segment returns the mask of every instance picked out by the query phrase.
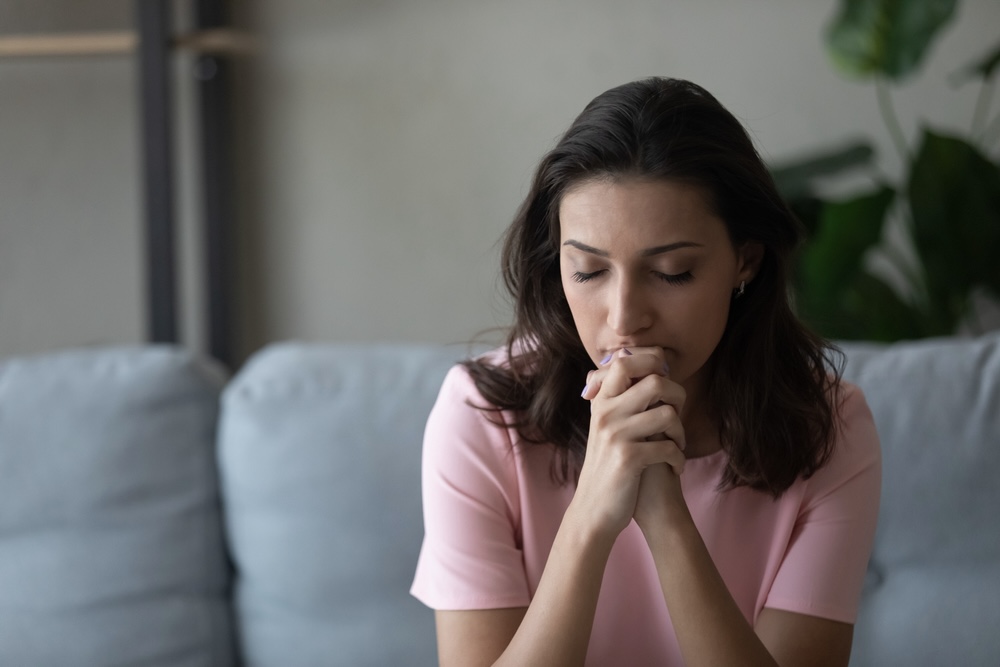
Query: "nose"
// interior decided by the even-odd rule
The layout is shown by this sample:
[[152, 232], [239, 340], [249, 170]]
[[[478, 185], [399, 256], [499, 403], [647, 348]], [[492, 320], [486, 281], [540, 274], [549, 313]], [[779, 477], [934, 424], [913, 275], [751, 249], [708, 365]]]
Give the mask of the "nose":
[[628, 277], [622, 277], [618, 281], [609, 297], [607, 320], [608, 325], [615, 334], [622, 337], [630, 336], [651, 326], [653, 319], [652, 305], [643, 288]]

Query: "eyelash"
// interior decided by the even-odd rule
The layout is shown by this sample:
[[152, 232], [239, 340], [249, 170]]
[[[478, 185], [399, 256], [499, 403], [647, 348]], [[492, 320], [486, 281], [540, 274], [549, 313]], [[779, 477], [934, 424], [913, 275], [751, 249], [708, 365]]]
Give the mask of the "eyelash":
[[[655, 272], [654, 273], [658, 278], [671, 285], [681, 285], [686, 283], [694, 278], [690, 271], [679, 274], [666, 274]], [[573, 281], [580, 283], [585, 283], [595, 278], [603, 272], [603, 270], [589, 273], [577, 272], [573, 273]]]
[[662, 280], [672, 285], [681, 285], [689, 282], [694, 278], [690, 271], [685, 272], [680, 274], [674, 274], [674, 275], [658, 273], [656, 275]]
[[587, 282], [591, 280], [601, 273], [601, 271], [598, 271], [589, 273], [576, 272], [572, 276], [574, 281], [579, 283], [583, 283]]

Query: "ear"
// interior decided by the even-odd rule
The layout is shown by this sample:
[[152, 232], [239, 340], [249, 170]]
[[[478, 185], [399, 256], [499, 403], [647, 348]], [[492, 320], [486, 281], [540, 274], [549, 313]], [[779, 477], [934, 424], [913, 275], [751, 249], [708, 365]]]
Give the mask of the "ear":
[[749, 241], [742, 244], [737, 250], [738, 272], [736, 277], [738, 282], [734, 287], [738, 287], [740, 281], [752, 282], [758, 271], [764, 254], [764, 247], [762, 243]]

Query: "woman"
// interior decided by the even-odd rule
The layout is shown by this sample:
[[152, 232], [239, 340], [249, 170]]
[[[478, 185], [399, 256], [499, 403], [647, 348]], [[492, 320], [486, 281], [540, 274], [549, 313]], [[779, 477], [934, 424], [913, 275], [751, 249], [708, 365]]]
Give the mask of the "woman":
[[502, 274], [515, 302], [515, 320], [505, 348], [451, 370], [427, 424], [423, 472], [425, 536], [412, 593], [435, 611], [441, 665], [845, 665], [878, 509], [881, 457], [873, 421], [862, 394], [829, 369], [827, 346], [795, 320], [787, 300], [787, 264], [800, 232], [741, 125], [705, 90], [684, 80], [650, 79], [616, 87], [593, 100], [539, 166], [533, 185], [505, 239]]

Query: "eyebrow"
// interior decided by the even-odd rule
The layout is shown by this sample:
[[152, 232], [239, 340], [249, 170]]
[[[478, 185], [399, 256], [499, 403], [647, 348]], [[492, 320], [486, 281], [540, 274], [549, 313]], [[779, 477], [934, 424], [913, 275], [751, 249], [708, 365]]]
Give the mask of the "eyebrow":
[[[682, 248], [693, 247], [703, 247], [702, 244], [689, 241], [681, 241], [673, 243], [654, 247], [642, 251], [641, 255], [644, 257], [654, 256]], [[570, 239], [563, 243], [564, 246], [571, 246], [587, 253], [606, 258], [610, 256], [609, 252], [585, 244], [575, 240]]]

